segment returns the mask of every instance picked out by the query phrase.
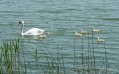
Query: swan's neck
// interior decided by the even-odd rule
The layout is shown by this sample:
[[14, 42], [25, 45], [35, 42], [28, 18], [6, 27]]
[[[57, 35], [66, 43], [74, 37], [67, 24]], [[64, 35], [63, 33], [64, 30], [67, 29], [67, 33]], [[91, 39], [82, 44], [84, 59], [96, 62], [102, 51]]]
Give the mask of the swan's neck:
[[24, 35], [23, 32], [24, 25], [23, 27], [22, 25], [20, 34], [23, 35]]
[[99, 41], [99, 36], [98, 39]]

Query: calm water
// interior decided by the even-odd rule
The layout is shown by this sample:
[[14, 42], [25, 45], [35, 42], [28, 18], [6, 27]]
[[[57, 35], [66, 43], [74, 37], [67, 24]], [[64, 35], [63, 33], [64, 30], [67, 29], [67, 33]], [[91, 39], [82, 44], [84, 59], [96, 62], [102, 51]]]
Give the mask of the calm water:
[[[36, 27], [41, 28], [46, 30], [46, 32], [52, 32], [52, 34], [51, 35], [47, 35], [47, 38], [43, 39], [41, 43], [41, 39], [31, 38], [26, 38], [28, 37], [23, 38], [22, 45], [24, 46], [22, 50], [27, 61], [30, 61], [32, 65], [33, 64], [35, 63], [34, 60], [33, 56], [35, 52], [35, 49], [38, 49], [38, 51], [42, 56], [42, 60], [40, 60], [45, 67], [46, 62], [45, 64], [46, 59], [44, 59], [46, 55], [44, 54], [48, 53], [46, 48], [43, 46], [45, 45], [55, 58], [57, 55], [57, 51], [61, 51], [62, 49], [62, 53], [64, 56], [64, 60], [66, 64], [67, 69], [72, 71], [73, 67], [74, 48], [76, 51], [76, 56], [81, 56], [82, 50], [83, 48], [83, 52], [86, 56], [87, 55], [89, 47], [95, 49], [96, 64], [101, 66], [99, 67], [103, 67], [103, 61], [105, 56], [104, 51], [105, 53], [104, 44], [102, 43], [97, 43], [96, 39], [97, 39], [98, 36], [105, 39], [106, 40], [105, 45], [107, 52], [108, 59], [108, 63], [110, 64], [111, 71], [115, 71], [118, 63], [119, 63], [118, 55], [119, 49], [119, 32], [118, 34], [119, 26], [119, 0], [104, 0], [106, 1], [100, 0], [50, 0], [1, 0], [0, 2], [0, 28], [1, 26], [0, 32], [0, 36], [4, 38], [5, 39], [13, 38], [17, 38], [19, 36], [20, 32], [20, 26], [18, 26], [18, 22], [21, 18], [25, 21], [25, 25], [24, 32], [33, 27]], [[80, 29], [86, 30], [91, 33], [89, 34], [83, 35], [83, 37], [79, 38], [75, 37], [74, 34], [75, 31], [80, 31]], [[92, 27], [97, 28], [102, 30], [102, 32], [93, 34], [93, 42], [94, 47], [92, 47], [92, 39], [91, 28], [94, 28]], [[34, 73], [35, 73], [35, 67], [30, 70]], [[50, 54], [48, 54], [49, 56], [50, 58]], [[28, 69], [30, 69], [29, 67], [28, 65]], [[80, 61], [79, 58], [78, 61]]]

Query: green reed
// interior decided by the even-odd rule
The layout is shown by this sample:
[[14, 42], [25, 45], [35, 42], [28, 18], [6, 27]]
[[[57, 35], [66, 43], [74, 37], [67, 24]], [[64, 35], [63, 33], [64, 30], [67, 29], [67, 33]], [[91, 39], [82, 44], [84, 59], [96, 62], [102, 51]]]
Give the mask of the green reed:
[[[74, 38], [74, 72], [78, 73], [78, 74], [82, 73], [80, 74], [84, 73], [82, 74], [88, 74], [86, 73], [91, 74], [100, 74], [101, 70], [103, 72], [101, 73], [108, 74], [109, 70], [109, 67], [107, 53], [105, 41], [104, 43], [98, 43], [105, 47], [101, 48], [105, 50], [104, 53], [104, 57], [105, 57], [103, 61], [105, 63], [101, 64], [104, 66], [104, 70], [101, 69], [103, 68], [97, 68], [99, 67], [96, 63], [95, 49], [95, 45], [97, 45], [93, 42], [95, 41], [94, 36], [95, 35], [92, 31], [91, 33], [87, 34], [88, 35], [87, 40], [88, 46], [87, 44], [88, 50], [87, 48], [87, 53], [85, 53], [84, 48], [85, 47], [87, 46], [84, 46], [84, 37], [86, 41], [85, 35], [80, 38], [81, 40], [80, 39], [81, 46], [80, 51], [81, 49], [80, 53], [81, 51], [81, 59], [80, 57], [78, 58], [79, 57], [75, 55], [77, 55], [75, 49], [76, 43], [75, 45], [76, 40]], [[78, 60], [79, 58], [81, 61], [80, 63]]]
[[[45, 50], [46, 53], [41, 55], [40, 53], [41, 51], [39, 52], [37, 48], [33, 54], [33, 58], [35, 59], [34, 63], [36, 64], [34, 65], [32, 65], [30, 61], [26, 61], [26, 59], [23, 53], [24, 58], [23, 56], [22, 60], [25, 62], [21, 63], [21, 58], [20, 58], [22, 53], [21, 50], [21, 40], [19, 38], [16, 40], [11, 39], [9, 40], [5, 40], [3, 43], [3, 44], [0, 49], [1, 49], [0, 58], [0, 74], [4, 73], [9, 74], [17, 74], [15, 73], [22, 74], [28, 74], [27, 71], [28, 65], [30, 66], [30, 74], [32, 74], [32, 72], [31, 68], [35, 66], [36, 72], [36, 74], [38, 74], [42, 71], [42, 73], [41, 74], [68, 74], [70, 73], [67, 67], [67, 62], [65, 61], [66, 59], [64, 55], [63, 48], [60, 48], [59, 44], [56, 49], [56, 51], [57, 51], [55, 56], [51, 53], [50, 49], [41, 41], [41, 42], [43, 45], [43, 49], [40, 46], [40, 50], [47, 49]], [[83, 44], [85, 43], [84, 41], [85, 35], [81, 38], [80, 38], [81, 46], [82, 47], [77, 49], [81, 50], [80, 53], [77, 52], [76, 49], [76, 40], [74, 37], [74, 46], [72, 50], [74, 55], [72, 56], [73, 62], [74, 67], [72, 71], [73, 71], [74, 74], [109, 74], [109, 69], [108, 56], [106, 47], [106, 43], [103, 43], [104, 47], [102, 48], [106, 51], [104, 51], [104, 55], [103, 62], [105, 63], [102, 63], [103, 67], [98, 68], [98, 66], [96, 64], [95, 46], [95, 45], [94, 42], [94, 35], [92, 32], [91, 39], [88, 33], [87, 36], [87, 44], [88, 42], [87, 49], [87, 54], [85, 50], [83, 49], [87, 46]], [[46, 65], [44, 66], [40, 60], [43, 58], [47, 59], [44, 61]], [[78, 55], [76, 54], [80, 54], [80, 56], [76, 56]], [[42, 56], [46, 55], [45, 56], [45, 57]], [[28, 64], [26, 64], [27, 62]], [[41, 70], [39, 70], [40, 68]]]
[[11, 39], [9, 40], [3, 40], [3, 44], [0, 48], [1, 49], [0, 54], [1, 55], [0, 60], [0, 71], [1, 73], [12, 74], [16, 71], [18, 71], [16, 72], [20, 74], [21, 70], [20, 72], [20, 39], [15, 40]]

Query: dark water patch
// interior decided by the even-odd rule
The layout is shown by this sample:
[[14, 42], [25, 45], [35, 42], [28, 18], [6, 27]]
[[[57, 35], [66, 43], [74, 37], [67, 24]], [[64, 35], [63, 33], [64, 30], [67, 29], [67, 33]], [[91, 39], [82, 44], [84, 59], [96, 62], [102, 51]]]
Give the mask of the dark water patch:
[[119, 18], [101, 18], [102, 20], [111, 21], [119, 21]]

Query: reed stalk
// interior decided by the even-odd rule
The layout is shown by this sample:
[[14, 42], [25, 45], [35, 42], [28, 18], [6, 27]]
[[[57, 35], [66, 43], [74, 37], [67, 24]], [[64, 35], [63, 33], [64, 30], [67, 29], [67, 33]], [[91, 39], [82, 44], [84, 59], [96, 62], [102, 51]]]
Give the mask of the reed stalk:
[[[84, 45], [85, 41], [84, 42], [84, 37], [81, 38], [81, 48], [78, 48], [81, 50], [80, 53], [76, 51], [76, 40], [74, 37], [73, 52], [73, 69], [74, 73], [81, 74], [101, 74], [101, 72], [104, 68], [105, 72], [104, 74], [108, 74], [109, 72], [109, 67], [107, 51], [105, 42], [104, 44], [104, 50], [105, 48], [104, 55], [104, 64], [103, 62], [104, 66], [100, 68], [102, 69], [97, 70], [96, 59], [94, 43], [94, 35], [92, 31], [91, 40], [88, 33], [88, 37], [87, 44], [88, 42], [87, 48], [88, 46], [87, 52], [86, 54], [84, 49], [85, 49]], [[21, 52], [20, 47], [21, 49], [20, 43], [20, 39], [16, 40], [14, 40], [10, 39], [12, 40], [2, 42], [5, 43], [1, 46], [0, 61], [0, 74], [6, 73], [7, 74], [17, 74], [15, 73], [22, 74], [27, 74], [28, 72], [27, 68], [27, 64], [25, 63], [30, 63], [28, 64], [30, 67], [30, 73], [32, 74], [32, 69], [31, 71], [32, 65], [29, 61], [27, 61], [26, 62], [25, 57], [23, 57], [24, 61], [22, 67], [21, 56]], [[53, 55], [47, 46], [41, 41], [41, 42], [44, 46], [45, 50], [46, 48], [46, 52], [45, 54], [41, 55], [38, 53], [38, 49], [35, 50], [34, 54], [36, 74], [38, 74], [40, 72], [39, 68], [41, 68], [42, 73], [47, 74], [68, 74], [70, 73], [68, 69], [65, 68], [67, 68], [67, 64], [64, 59], [63, 51], [62, 47], [60, 50], [59, 45], [58, 45], [56, 49], [57, 52], [55, 53], [58, 55], [54, 56]], [[45, 68], [41, 61], [39, 60], [41, 59], [43, 55], [45, 55], [45, 57], [46, 61], [44, 61], [46, 65]], [[79, 56], [76, 55], [79, 54], [81, 53], [81, 55]], [[82, 61], [79, 61], [80, 60]]]
[[[0, 64], [3, 64], [1, 65], [0, 66], [2, 69], [0, 69], [3, 74], [3, 71], [2, 71], [4, 68], [4, 72], [7, 74], [14, 74], [12, 73], [16, 72], [16, 66], [18, 67], [17, 73], [18, 71], [19, 73], [20, 74], [20, 67], [19, 69], [20, 65], [19, 61], [20, 63], [20, 60], [19, 55], [20, 57], [19, 53], [20, 55], [20, 50], [19, 46], [20, 48], [19, 44], [20, 46], [19, 42], [20, 43], [19, 39], [15, 40], [15, 41], [11, 39], [9, 40], [4, 40], [6, 41], [2, 40], [4, 41], [2, 46], [1, 47], [1, 54], [0, 52], [1, 55], [0, 60]], [[15, 65], [16, 63], [16, 61], [14, 61], [14, 57], [16, 60], [16, 57], [18, 61], [17, 65]]]

